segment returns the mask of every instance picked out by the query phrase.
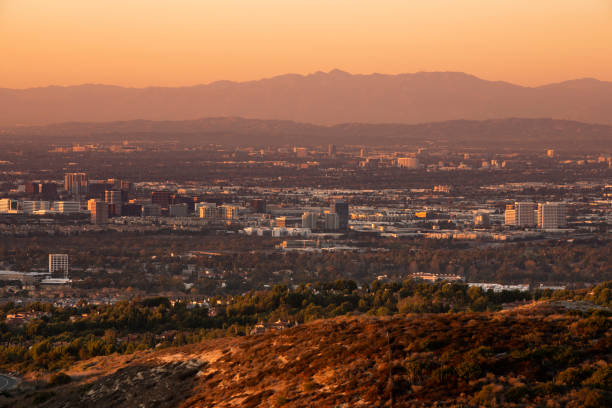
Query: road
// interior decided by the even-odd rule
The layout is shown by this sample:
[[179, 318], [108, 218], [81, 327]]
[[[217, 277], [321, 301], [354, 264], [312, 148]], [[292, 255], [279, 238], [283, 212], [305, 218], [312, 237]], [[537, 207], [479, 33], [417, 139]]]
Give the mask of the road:
[[0, 392], [8, 391], [9, 390], [13, 388], [17, 385], [17, 381], [15, 378], [0, 374]]

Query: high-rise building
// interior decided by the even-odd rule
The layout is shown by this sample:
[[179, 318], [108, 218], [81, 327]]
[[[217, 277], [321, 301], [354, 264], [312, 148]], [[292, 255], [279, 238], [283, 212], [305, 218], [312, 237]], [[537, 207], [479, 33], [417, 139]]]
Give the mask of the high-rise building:
[[566, 205], [563, 203], [557, 203], [547, 202], [538, 204], [537, 215], [537, 222], [538, 228], [545, 229], [559, 229], [567, 226], [567, 216]]
[[318, 217], [316, 213], [312, 212], [304, 212], [302, 216], [302, 228], [308, 228], [312, 230], [316, 229]]
[[91, 214], [91, 223], [96, 224], [104, 224], [108, 222], [108, 212], [109, 212], [107, 203], [99, 200], [93, 199], [88, 200], [88, 208]]
[[86, 195], [88, 188], [88, 179], [86, 173], [66, 173], [64, 180], [64, 187], [67, 192], [76, 197], [81, 197]]
[[537, 225], [537, 204], [532, 202], [515, 202], [514, 204], [506, 207], [506, 212], [505, 217], [506, 225], [514, 225], [520, 227], [532, 227]]
[[343, 200], [334, 200], [331, 207], [331, 212], [337, 214], [339, 219], [339, 229], [344, 230], [348, 230], [349, 212], [349, 206], [347, 202]]
[[517, 226], [516, 210], [514, 204], [508, 204], [510, 205], [506, 205], [506, 209], [504, 214], [505, 218], [505, 225]]
[[42, 198], [46, 200], [55, 200], [57, 197], [57, 186], [55, 183], [49, 182], [39, 183], [39, 193]]
[[156, 191], [152, 192], [151, 199], [152, 203], [155, 204], [159, 205], [161, 209], [167, 210], [169, 207], [171, 194], [170, 191], [164, 190], [159, 190], [161, 191]]
[[57, 272], [61, 272], [64, 278], [68, 279], [69, 265], [69, 261], [68, 254], [49, 254], [49, 273], [53, 275]]
[[105, 197], [104, 201], [109, 205], [109, 216], [122, 216], [122, 211], [123, 195], [121, 190], [105, 190]]
[[329, 144], [328, 147], [328, 156], [331, 158], [336, 158], [337, 150], [335, 145], [333, 144]]
[[263, 199], [253, 199], [251, 202], [251, 206], [257, 214], [258, 213], [265, 213], [266, 211], [266, 201]]
[[338, 214], [334, 212], [328, 212], [324, 213], [324, 226], [325, 230], [330, 230], [328, 231], [337, 230], [341, 228], [340, 218]]

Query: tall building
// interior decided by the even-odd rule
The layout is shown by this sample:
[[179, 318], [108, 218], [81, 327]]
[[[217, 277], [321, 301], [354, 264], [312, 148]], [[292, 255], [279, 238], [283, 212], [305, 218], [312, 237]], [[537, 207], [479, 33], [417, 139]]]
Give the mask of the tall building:
[[514, 205], [512, 204], [508, 204], [510, 205], [506, 205], [506, 209], [504, 214], [505, 218], [505, 225], [517, 226], [516, 214], [516, 210]]
[[102, 201], [94, 199], [90, 199], [88, 202], [88, 208], [91, 214], [91, 223], [96, 224], [104, 224], [108, 222], [108, 204]]
[[263, 199], [253, 199], [251, 202], [251, 206], [257, 214], [258, 213], [265, 213], [266, 211], [266, 201]]
[[559, 229], [567, 226], [567, 216], [566, 205], [563, 203], [557, 203], [547, 202], [538, 204], [537, 215], [537, 222], [538, 228], [545, 229]]
[[349, 212], [349, 206], [347, 202], [343, 200], [334, 200], [331, 207], [331, 212], [337, 214], [339, 219], [339, 229], [344, 230], [348, 230]]
[[109, 216], [121, 216], [122, 214], [123, 192], [120, 190], [105, 190], [105, 197], [104, 201], [109, 205]]
[[76, 197], [81, 197], [86, 195], [88, 188], [88, 179], [86, 173], [66, 173], [64, 180], [64, 187], [67, 192]]
[[333, 231], [337, 230], [341, 228], [340, 218], [338, 214], [333, 212], [328, 212], [324, 213], [324, 226], [325, 230], [332, 231], [333, 229]]
[[49, 254], [49, 274], [53, 274], [57, 272], [61, 272], [64, 278], [68, 278], [69, 266], [69, 261], [68, 254]]
[[537, 216], [536, 212], [537, 208], [537, 204], [532, 202], [515, 202], [517, 226], [522, 227], [528, 227], [537, 225]]
[[315, 230], [317, 226], [317, 222], [318, 218], [317, 214], [313, 212], [304, 212], [302, 216], [302, 228], [308, 228], [312, 230]]
[[335, 145], [333, 144], [329, 144], [328, 147], [328, 156], [331, 158], [336, 158], [337, 150]]
[[159, 190], [161, 191], [156, 191], [152, 192], [151, 199], [152, 203], [155, 204], [159, 205], [161, 209], [163, 209], [167, 210], [169, 208], [171, 192], [170, 191], [164, 190]]
[[512, 205], [506, 206], [505, 221], [506, 225], [512, 225], [520, 227], [533, 227], [537, 225], [537, 204], [532, 202], [516, 202]]

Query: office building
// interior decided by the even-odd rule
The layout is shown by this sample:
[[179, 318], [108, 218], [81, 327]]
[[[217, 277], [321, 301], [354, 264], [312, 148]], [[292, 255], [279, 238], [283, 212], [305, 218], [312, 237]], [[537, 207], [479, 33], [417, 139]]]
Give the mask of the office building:
[[302, 228], [308, 228], [312, 230], [315, 230], [317, 226], [317, 222], [318, 218], [317, 214], [313, 212], [305, 212], [302, 216]]
[[131, 217], [141, 217], [142, 215], [142, 204], [128, 203], [122, 205], [122, 209], [121, 212], [122, 216]]
[[22, 209], [23, 213], [28, 214], [33, 214], [38, 211], [49, 211], [50, 209], [50, 202], [48, 201], [23, 201], [22, 204]]
[[73, 196], [78, 197], [83, 197], [87, 194], [88, 188], [88, 179], [86, 173], [66, 173], [64, 181], [64, 188], [67, 192]]
[[229, 220], [238, 219], [239, 215], [239, 207], [229, 205], [217, 206], [213, 203], [200, 203], [199, 209], [200, 211], [200, 218], [204, 218], [212, 221], [219, 220]]
[[278, 228], [286, 228], [287, 226], [287, 218], [284, 216], [280, 217], [277, 217], [275, 220], [275, 226]]
[[121, 190], [105, 190], [105, 197], [104, 201], [109, 205], [109, 214], [112, 218], [112, 216], [122, 216], [122, 211], [123, 196]]
[[341, 225], [340, 222], [340, 218], [338, 214], [333, 212], [327, 212], [325, 213], [324, 214], [324, 229], [330, 231], [334, 231], [340, 229]]
[[330, 212], [336, 213], [339, 219], [339, 230], [348, 230], [349, 212], [349, 206], [347, 202], [343, 200], [334, 200], [331, 207]]
[[328, 154], [329, 158], [336, 158], [337, 150], [335, 145], [333, 144], [329, 144], [328, 147]]
[[63, 277], [66, 278], [68, 277], [69, 267], [69, 261], [68, 254], [49, 254], [49, 273], [52, 274], [58, 273], [62, 273]]
[[251, 206], [256, 213], [265, 213], [266, 211], [266, 201], [262, 199], [253, 199], [251, 202]]
[[169, 207], [169, 216], [172, 217], [184, 217], [188, 216], [188, 205], [185, 203], [181, 203], [179, 204], [170, 204]]
[[506, 212], [505, 217], [506, 225], [513, 225], [519, 227], [533, 227], [537, 225], [537, 204], [532, 202], [515, 202], [514, 204], [506, 207]]
[[557, 229], [567, 227], [567, 220], [566, 205], [563, 203], [557, 203], [547, 202], [538, 204], [537, 215], [537, 222], [538, 228], [545, 229]]
[[397, 158], [397, 166], [399, 167], [411, 169], [416, 169], [420, 168], [420, 164], [418, 159], [413, 157], [400, 157], [402, 158]]
[[152, 192], [151, 199], [152, 203], [155, 204], [159, 205], [161, 209], [166, 210], [169, 208], [171, 194], [170, 191], [164, 190], [160, 190], [162, 191], [156, 191]]
[[76, 201], [58, 201], [54, 202], [54, 210], [59, 213], [64, 214], [68, 214], [77, 213], [81, 211], [80, 202]]
[[91, 216], [91, 223], [99, 225], [100, 224], [104, 224], [108, 222], [108, 204], [102, 201], [94, 199], [90, 199], [88, 202], [88, 208], [90, 212]]
[[474, 214], [474, 225], [477, 226], [484, 227], [488, 227], [490, 224], [490, 218], [488, 213], [479, 211], [475, 211]]
[[18, 211], [18, 201], [16, 200], [6, 198], [4, 199], [0, 199], [0, 213], [7, 214], [13, 213], [17, 213]]
[[161, 208], [159, 204], [145, 204], [141, 206], [142, 210], [142, 216], [145, 217], [157, 217], [161, 216]]

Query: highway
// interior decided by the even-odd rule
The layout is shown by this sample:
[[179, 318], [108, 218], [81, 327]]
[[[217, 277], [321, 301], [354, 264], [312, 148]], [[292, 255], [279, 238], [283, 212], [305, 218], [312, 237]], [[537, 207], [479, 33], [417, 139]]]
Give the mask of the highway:
[[17, 381], [15, 378], [0, 374], [0, 392], [3, 392], [9, 390], [13, 388], [17, 385]]

